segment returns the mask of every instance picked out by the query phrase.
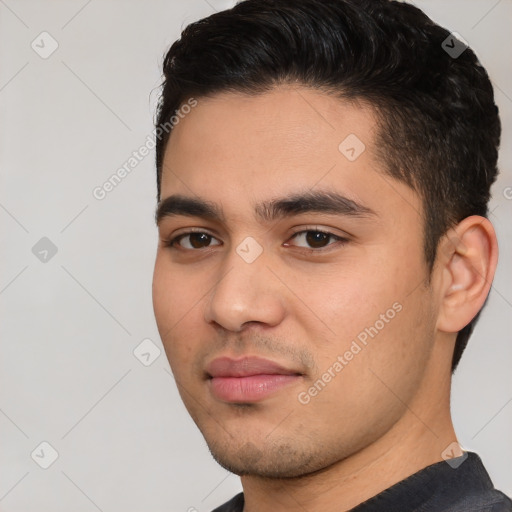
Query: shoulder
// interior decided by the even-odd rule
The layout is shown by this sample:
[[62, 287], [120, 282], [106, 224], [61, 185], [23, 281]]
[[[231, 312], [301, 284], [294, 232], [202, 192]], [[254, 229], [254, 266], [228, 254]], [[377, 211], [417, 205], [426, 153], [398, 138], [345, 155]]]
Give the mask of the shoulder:
[[470, 495], [449, 507], [448, 512], [512, 512], [512, 500], [500, 491], [495, 490], [495, 491], [476, 496], [474, 495]]
[[448, 486], [444, 489], [447, 491], [446, 496], [448, 498], [444, 503], [447, 512], [512, 512], [512, 501], [506, 494], [495, 488], [489, 475], [480, 457], [475, 452], [467, 452], [467, 460], [454, 470], [448, 468], [448, 466], [443, 466], [444, 470], [443, 479]]
[[[244, 498], [243, 491], [235, 496], [230, 500], [222, 505], [213, 510], [212, 512], [242, 512], [244, 505]], [[495, 512], [494, 510], [491, 512]]]

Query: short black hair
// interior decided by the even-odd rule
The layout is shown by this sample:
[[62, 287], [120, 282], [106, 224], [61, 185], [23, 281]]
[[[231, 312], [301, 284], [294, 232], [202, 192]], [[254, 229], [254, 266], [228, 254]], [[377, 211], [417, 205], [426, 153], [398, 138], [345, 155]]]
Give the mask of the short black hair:
[[[424, 245], [425, 259], [431, 273], [437, 252], [438, 242], [448, 229], [470, 215], [487, 217], [491, 186], [497, 177], [497, 164], [501, 125], [490, 79], [472, 50], [414, 6], [402, 2], [387, 0], [243, 0], [233, 7], [188, 25], [166, 54], [163, 64], [164, 81], [157, 111], [156, 127], [164, 125], [177, 113], [181, 105], [192, 97], [205, 97], [224, 92], [238, 92], [254, 95], [266, 92], [281, 84], [304, 85], [344, 99], [364, 101], [373, 107], [377, 115], [379, 128], [375, 143], [377, 153], [384, 164], [386, 173], [409, 186], [421, 196], [424, 213]], [[452, 373], [456, 368], [480, 313], [458, 333], [452, 361]], [[157, 197], [160, 201], [163, 156], [171, 131], [168, 131], [156, 143]]]

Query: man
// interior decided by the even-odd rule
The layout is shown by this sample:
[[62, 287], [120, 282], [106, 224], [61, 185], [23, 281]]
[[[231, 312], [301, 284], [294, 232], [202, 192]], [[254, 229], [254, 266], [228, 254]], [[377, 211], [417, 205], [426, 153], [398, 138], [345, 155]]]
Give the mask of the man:
[[158, 246], [153, 285], [153, 302], [159, 331], [182, 399], [220, 465], [241, 477], [244, 491], [216, 511], [490, 511], [512, 511], [512, 501], [494, 487], [478, 455], [459, 447], [450, 414], [450, 381], [488, 294], [496, 268], [498, 251], [495, 231], [486, 216], [490, 187], [495, 179], [500, 123], [489, 78], [468, 46], [410, 5], [384, 0], [248, 0], [187, 27], [165, 57], [163, 89], [157, 119]]

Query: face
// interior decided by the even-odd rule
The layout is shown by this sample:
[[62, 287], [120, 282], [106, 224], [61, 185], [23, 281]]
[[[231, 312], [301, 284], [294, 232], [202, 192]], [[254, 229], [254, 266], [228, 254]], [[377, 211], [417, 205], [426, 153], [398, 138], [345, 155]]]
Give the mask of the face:
[[[347, 457], [382, 437], [404, 414], [403, 402], [410, 403], [419, 387], [429, 359], [435, 332], [435, 316], [431, 290], [426, 286], [427, 270], [423, 255], [423, 222], [421, 200], [411, 189], [384, 174], [383, 165], [374, 154], [376, 120], [371, 109], [304, 88], [281, 87], [258, 96], [226, 93], [203, 99], [174, 128], [165, 152], [159, 222], [159, 242], [153, 280], [153, 303], [158, 328], [184, 404], [204, 436], [215, 459], [232, 473], [277, 477], [299, 476], [321, 469]], [[400, 402], [390, 390], [400, 390]]]

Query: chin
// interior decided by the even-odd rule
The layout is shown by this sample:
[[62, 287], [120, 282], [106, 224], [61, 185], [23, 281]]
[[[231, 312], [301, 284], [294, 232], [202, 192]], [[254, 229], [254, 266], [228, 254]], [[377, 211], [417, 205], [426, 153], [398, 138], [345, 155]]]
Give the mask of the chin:
[[234, 442], [226, 446], [221, 446], [214, 443], [208, 443], [210, 452], [217, 463], [227, 470], [239, 476], [257, 476], [263, 478], [294, 478], [303, 476], [324, 468], [330, 462], [302, 449], [298, 450], [290, 444], [274, 445], [267, 445], [261, 448], [249, 441], [234, 450]]

